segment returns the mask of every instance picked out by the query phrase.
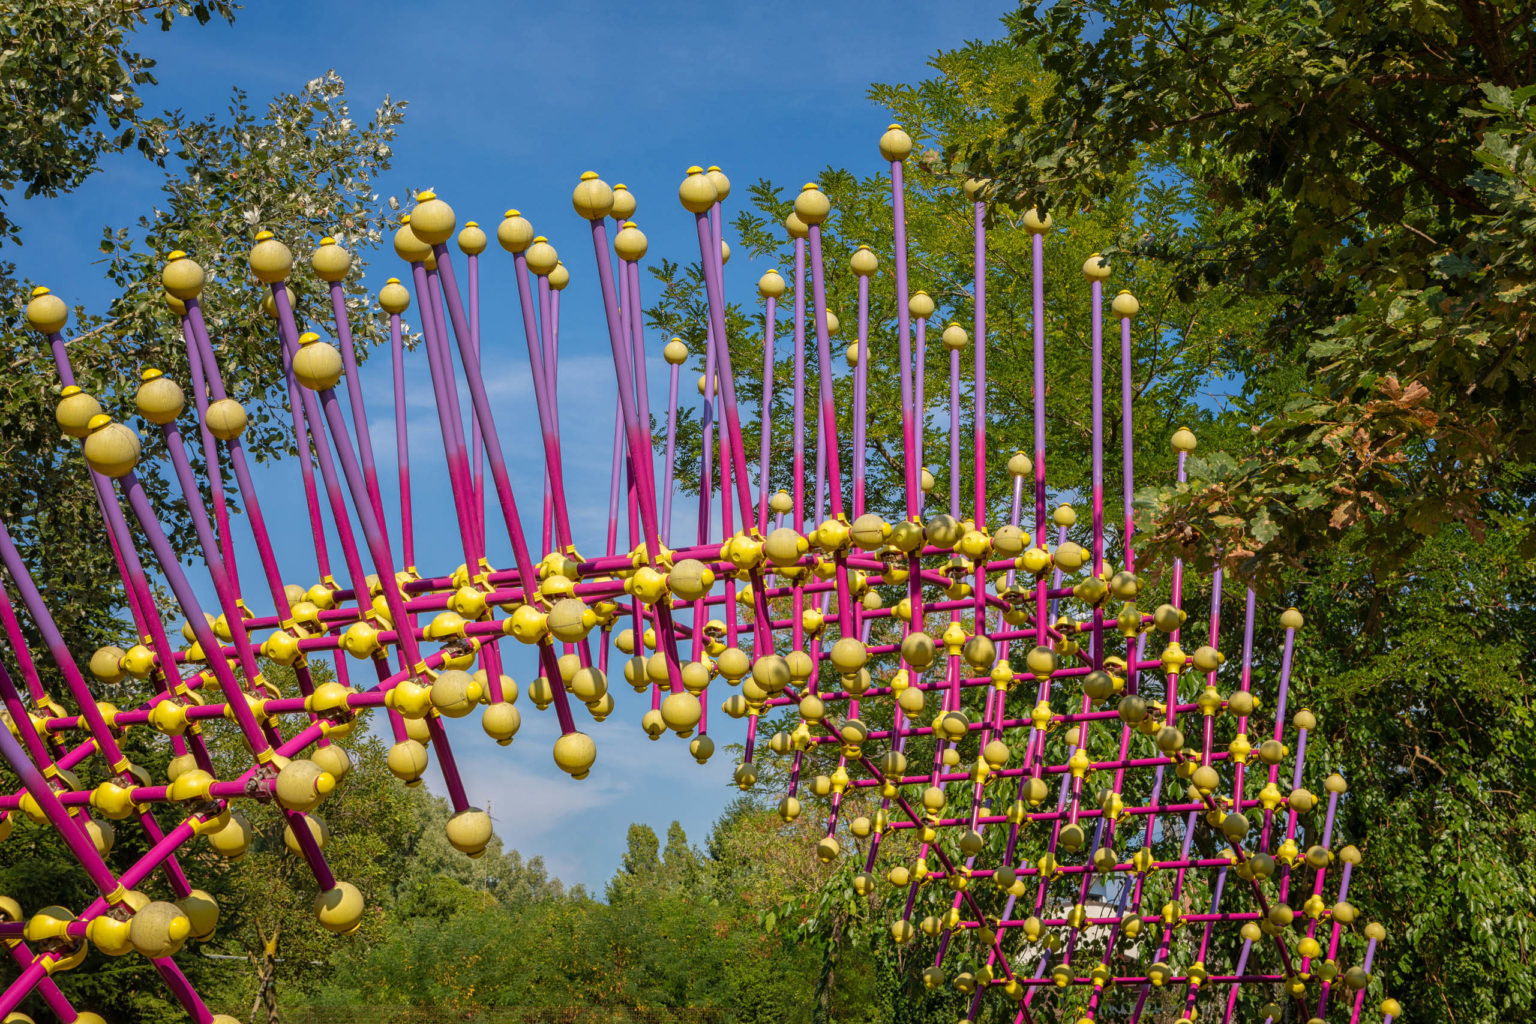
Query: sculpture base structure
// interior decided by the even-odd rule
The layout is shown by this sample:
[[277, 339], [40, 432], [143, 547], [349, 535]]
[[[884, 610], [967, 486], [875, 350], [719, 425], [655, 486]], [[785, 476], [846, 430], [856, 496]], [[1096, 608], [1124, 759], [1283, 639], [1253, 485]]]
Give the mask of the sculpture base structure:
[[[735, 784], [756, 786], [765, 746], [788, 781], [778, 813], [825, 821], [815, 856], [851, 865], [853, 888], [890, 912], [892, 940], [932, 951], [923, 982], [965, 994], [969, 1019], [1001, 1000], [1023, 1021], [1232, 1020], [1243, 989], [1262, 994], [1261, 1019], [1361, 1019], [1381, 928], [1364, 924], [1346, 897], [1361, 853], [1334, 834], [1345, 781], [1305, 763], [1313, 713], [1288, 707], [1297, 611], [1267, 612], [1249, 590], [1236, 660], [1225, 656], [1219, 571], [1204, 616], [1185, 607], [1184, 566], [1136, 564], [1130, 383], [1135, 297], [1121, 291], [1108, 305], [1120, 339], [1123, 522], [1105, 525], [1103, 289], [1111, 270], [1095, 253], [1082, 268], [1092, 303], [1092, 492], [1051, 511], [1045, 470], [1043, 248], [1051, 218], [1029, 210], [1015, 227], [1033, 235], [1035, 446], [994, 475], [987, 460], [986, 183], [964, 183], [976, 216], [972, 331], [950, 322], [929, 351], [937, 303], [908, 284], [902, 168], [912, 140], [894, 125], [879, 143], [892, 175], [895, 311], [871, 323], [869, 291], [882, 259], [866, 247], [851, 257], [859, 310], [846, 375], [834, 368], [821, 234], [832, 204], [807, 184], [786, 223], [796, 251], [793, 278], [764, 274], [760, 449], [750, 466], [727, 331], [721, 208], [731, 184], [718, 169], [691, 168], [678, 196], [695, 220], [707, 317], [698, 528], [693, 544], [671, 541], [682, 341], [662, 347], [669, 404], [653, 417], [639, 268], [648, 250], [629, 191], [584, 174], [572, 201], [590, 237], [618, 387], [607, 544], [572, 535], [557, 400], [560, 300], [571, 278], [552, 245], [514, 210], [496, 228], [515, 279], [544, 458], [541, 515], [520, 514], [482, 364], [479, 292], [486, 233], [425, 192], [393, 240], [412, 287], [391, 278], [378, 295], [390, 328], [400, 509], [385, 510], [342, 285], [352, 258], [329, 237], [314, 251], [310, 268], [333, 302], [328, 341], [295, 320], [290, 248], [262, 231], [248, 260], [275, 325], [319, 571], [334, 531], [343, 578], [285, 585], [242, 443], [247, 414], [226, 389], [199, 302], [205, 271], [185, 253], [172, 253], [161, 280], [186, 342], [196, 423], [183, 437], [187, 391], [155, 369], [145, 369], [133, 416], [161, 437], [218, 604], [206, 610], [137, 479], [140, 435], [75, 385], [64, 337], [65, 303], [39, 288], [28, 319], [50, 344], [64, 388], [56, 415], [64, 433], [82, 440], [140, 642], [94, 652], [83, 669], [66, 645], [2, 523], [3, 621], [15, 666], [0, 664], [0, 692], [11, 724], [0, 745], [22, 788], [0, 800], [7, 832], [19, 815], [59, 831], [101, 894], [78, 912], [0, 902], [1, 927], [22, 970], [0, 997], [3, 1014], [36, 989], [63, 1021], [83, 1020], [49, 978], [100, 952], [148, 956], [197, 1022], [217, 1021], [175, 966], [179, 949], [214, 932], [218, 906], [188, 883], [177, 859], [197, 842], [237, 858], [251, 841], [241, 802], [275, 802], [289, 819], [289, 846], [315, 874], [317, 920], [338, 933], [358, 926], [364, 895], [329, 871], [319, 807], [351, 767], [342, 741], [365, 713], [382, 711], [393, 734], [389, 770], [414, 785], [435, 758], [454, 809], [449, 841], [473, 857], [492, 839], [490, 816], [469, 804], [450, 745], [448, 720], [471, 717], [503, 745], [520, 731], [519, 688], [502, 669], [506, 645], [528, 645], [539, 661], [526, 696], [559, 720], [554, 762], [577, 780], [594, 770], [597, 746], [576, 720], [610, 715], [609, 671], [651, 698], [640, 725], [654, 739], [673, 732], [701, 764], [714, 753], [707, 717], [711, 688], [747, 730]], [[434, 577], [416, 568], [401, 317], [415, 298], [464, 561]], [[900, 378], [881, 402], [901, 410], [903, 490], [874, 500], [865, 491], [872, 345], [893, 347]], [[792, 485], [769, 487], [779, 303], [788, 296], [792, 366]], [[922, 461], [930, 400], [924, 369], [947, 357], [952, 486], [946, 506]], [[201, 729], [213, 718], [236, 723], [251, 765], [232, 779], [215, 776]], [[163, 783], [130, 762], [118, 742], [131, 729], [162, 734], [176, 755]], [[237, 493], [247, 514], [264, 593], [241, 589], [226, 496]], [[140, 538], [187, 620], [175, 645], [151, 595]], [[113, 821], [146, 829], [150, 851], [129, 865], [112, 861]], [[962, 354], [970, 352], [972, 463], [960, 461]], [[89, 678], [136, 689], [131, 708], [98, 701]], [[36, 664], [13, 599], [44, 640], [51, 669]], [[511, 566], [486, 561], [489, 536], [509, 542]], [[271, 664], [292, 668], [298, 693], [278, 692]], [[1181, 480], [1194, 434], [1173, 434]], [[149, 807], [173, 807], [181, 822], [162, 830]], [[310, 664], [330, 658], [336, 678], [317, 682]], [[805, 472], [809, 418], [818, 470]], [[70, 707], [43, 688], [56, 673]]]

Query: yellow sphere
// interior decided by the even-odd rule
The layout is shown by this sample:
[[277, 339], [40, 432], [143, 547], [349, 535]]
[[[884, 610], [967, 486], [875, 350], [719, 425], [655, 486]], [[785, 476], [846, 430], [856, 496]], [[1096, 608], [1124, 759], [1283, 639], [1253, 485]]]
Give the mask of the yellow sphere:
[[452, 718], [459, 718], [469, 714], [478, 703], [482, 690], [481, 684], [465, 671], [454, 669], [440, 673], [433, 682], [429, 692], [432, 705], [443, 715]]
[[711, 166], [706, 169], [706, 175], [717, 190], [718, 201], [722, 202], [730, 195], [731, 184], [729, 179], [718, 166]]
[[90, 434], [90, 422], [104, 412], [97, 400], [77, 386], [71, 385], [62, 391], [60, 400], [55, 409], [56, 423], [66, 435], [82, 439]]
[[903, 130], [899, 124], [891, 124], [879, 140], [879, 148], [882, 158], [892, 163], [904, 160], [911, 152], [913, 148], [913, 141], [909, 134]]
[[627, 220], [633, 217], [636, 209], [636, 199], [624, 183], [618, 183], [613, 188], [613, 203], [610, 215], [621, 221]]
[[407, 289], [400, 283], [398, 278], [392, 278], [387, 280], [378, 297], [380, 305], [387, 313], [398, 315], [406, 311], [410, 304], [410, 295]]
[[471, 807], [459, 812], [449, 819], [446, 828], [448, 839], [457, 851], [473, 857], [478, 857], [484, 852], [493, 834], [492, 824], [490, 815], [482, 809]]
[[138, 910], [130, 920], [130, 940], [135, 949], [144, 956], [154, 959], [172, 956], [179, 951], [191, 933], [191, 922], [185, 913], [175, 904], [162, 901], [155, 901]]
[[295, 377], [302, 386], [314, 391], [321, 391], [334, 387], [342, 375], [343, 365], [339, 351], [329, 343], [321, 341], [317, 334], [307, 333], [300, 337], [300, 348], [292, 360], [292, 368]]
[[687, 176], [678, 191], [680, 202], [688, 211], [697, 214], [707, 212], [720, 197], [715, 185], [700, 167], [695, 166], [688, 169]]
[[662, 702], [660, 709], [663, 721], [667, 727], [681, 736], [689, 735], [697, 725], [701, 716], [701, 705], [697, 697], [686, 691], [680, 691], [668, 695]]
[[497, 230], [498, 241], [506, 251], [514, 253], [524, 252], [533, 242], [535, 234], [532, 224], [515, 209], [510, 209], [505, 212], [504, 218]]
[[407, 739], [391, 746], [386, 759], [388, 769], [397, 778], [409, 785], [418, 783], [428, 764], [427, 750], [423, 743], [414, 739]]
[[293, 759], [278, 772], [274, 793], [279, 804], [287, 810], [308, 811], [316, 807], [335, 787], [335, 778], [309, 759]]
[[570, 274], [561, 261], [557, 260], [556, 267], [548, 274], [549, 285], [553, 291], [561, 291], [569, 284]]
[[1117, 294], [1112, 302], [1112, 310], [1115, 315], [1122, 318], [1130, 318], [1136, 316], [1140, 309], [1140, 304], [1133, 294], [1126, 290], [1123, 290]]
[[217, 439], [224, 441], [232, 441], [240, 438], [247, 426], [247, 415], [239, 402], [229, 397], [213, 402], [208, 406], [205, 417], [206, 424]]
[[935, 309], [935, 305], [931, 297], [924, 291], [918, 291], [910, 297], [908, 305], [910, 315], [915, 318], [926, 319], [932, 316]]
[[795, 213], [791, 212], [786, 218], [784, 223], [787, 231], [791, 238], [800, 239], [807, 237], [808, 233], [808, 229], [805, 223]]
[[453, 234], [456, 223], [455, 213], [447, 203], [437, 198], [432, 191], [428, 190], [417, 194], [417, 203], [410, 213], [410, 227], [412, 232], [424, 245], [431, 247], [446, 243]]
[[200, 889], [193, 889], [185, 896], [176, 901], [178, 906], [189, 920], [191, 927], [190, 934], [193, 939], [204, 940], [213, 935], [219, 919], [219, 906], [210, 894]]
[[1106, 279], [1110, 276], [1111, 268], [1099, 253], [1094, 253], [1084, 262], [1082, 270], [1085, 278], [1091, 281], [1101, 281]]
[[231, 811], [227, 824], [221, 829], [207, 834], [210, 844], [222, 856], [231, 861], [236, 860], [246, 852], [253, 838], [253, 831], [248, 821], [239, 809]]
[[322, 239], [321, 244], [316, 250], [311, 259], [312, 267], [317, 277], [326, 282], [338, 282], [344, 280], [351, 268], [351, 254], [328, 236]]
[[545, 276], [553, 272], [558, 263], [558, 255], [556, 249], [550, 244], [544, 236], [537, 236], [526, 252], [525, 258], [529, 270], [536, 275]]
[[855, 252], [850, 260], [850, 267], [857, 276], [867, 277], [875, 273], [878, 268], [878, 258], [868, 246], [861, 245]]
[[578, 215], [589, 221], [596, 221], [608, 216], [614, 205], [614, 191], [593, 171], [586, 171], [581, 176], [580, 182], [573, 191], [572, 200], [573, 206]]
[[[261, 307], [263, 314], [272, 319], [278, 319], [278, 311], [273, 293], [269, 290], [263, 294], [261, 301]], [[284, 285], [283, 290], [289, 309], [294, 310], [296, 297], [291, 287]]]
[[1301, 613], [1296, 608], [1290, 608], [1281, 614], [1280, 622], [1283, 628], [1290, 629], [1300, 629], [1304, 624], [1304, 619]]
[[595, 760], [596, 753], [595, 744], [589, 736], [578, 731], [563, 734], [556, 742], [553, 749], [554, 760], [558, 767], [577, 779], [585, 778]]
[[256, 242], [249, 254], [249, 264], [256, 277], [261, 281], [268, 284], [278, 283], [286, 281], [291, 273], [293, 258], [289, 248], [267, 231], [257, 233]]
[[[302, 814], [298, 817], [304, 824], [320, 850], [324, 851], [329, 840], [329, 829], [321, 817], [315, 814]], [[290, 853], [296, 856], [302, 856], [303, 849], [290, 821], [284, 827], [284, 843]]]
[[1185, 452], [1191, 452], [1195, 450], [1197, 443], [1194, 433], [1186, 427], [1180, 427], [1173, 435], [1170, 443], [1175, 450]]
[[966, 331], [958, 323], [951, 322], [942, 333], [942, 341], [946, 348], [952, 351], [962, 350], [970, 342]]
[[816, 183], [807, 183], [794, 201], [794, 214], [807, 226], [820, 225], [830, 213], [830, 203], [825, 194], [820, 191]]
[[393, 244], [397, 256], [410, 263], [425, 262], [432, 254], [431, 246], [420, 238], [413, 229], [410, 215], [406, 215], [401, 218], [402, 223], [393, 236]]
[[35, 330], [44, 334], [52, 334], [61, 331], [67, 321], [68, 315], [68, 307], [63, 301], [44, 287], [33, 288], [31, 299], [26, 308], [26, 317], [30, 326]]
[[646, 255], [648, 244], [645, 234], [632, 223], [626, 222], [615, 237], [614, 246], [616, 254], [625, 262], [636, 262]]
[[132, 471], [137, 464], [141, 451], [139, 439], [132, 429], [123, 424], [114, 422], [107, 415], [99, 415], [92, 418], [89, 424], [90, 433], [86, 438], [83, 448], [85, 456], [92, 469], [105, 476], [119, 478]]
[[187, 315], [187, 307], [183, 301], [168, 293], [164, 293], [163, 297], [169, 309], [179, 317], [183, 317]]
[[1050, 230], [1053, 225], [1053, 218], [1048, 214], [1042, 215], [1037, 208], [1032, 208], [1024, 214], [1022, 221], [1026, 231], [1032, 234], [1042, 234]]
[[777, 269], [770, 269], [759, 279], [758, 290], [760, 297], [767, 298], [778, 298], [784, 294], [787, 286], [785, 282]]
[[663, 353], [665, 360], [672, 365], [680, 365], [686, 361], [689, 355], [689, 351], [685, 343], [679, 338], [673, 338], [664, 348]]
[[458, 233], [457, 242], [460, 250], [467, 255], [477, 255], [483, 252], [487, 246], [488, 239], [485, 233], [475, 221], [468, 221], [463, 229]]
[[204, 285], [206, 277], [204, 270], [198, 263], [187, 257], [185, 253], [178, 250], [169, 254], [168, 261], [162, 271], [162, 285], [167, 293], [180, 300], [198, 298]]
[[322, 926], [333, 933], [344, 934], [353, 931], [360, 923], [364, 909], [363, 898], [355, 886], [347, 882], [338, 882], [335, 888], [318, 894], [313, 902], [316, 916]]
[[520, 728], [521, 718], [519, 710], [511, 704], [503, 702], [498, 704], [493, 704], [487, 707], [482, 717], [482, 728], [486, 734], [503, 746], [509, 744]]
[[136, 394], [136, 405], [140, 415], [150, 422], [158, 425], [169, 424], [179, 416], [185, 405], [185, 395], [180, 386], [155, 369], [143, 371], [141, 384]]

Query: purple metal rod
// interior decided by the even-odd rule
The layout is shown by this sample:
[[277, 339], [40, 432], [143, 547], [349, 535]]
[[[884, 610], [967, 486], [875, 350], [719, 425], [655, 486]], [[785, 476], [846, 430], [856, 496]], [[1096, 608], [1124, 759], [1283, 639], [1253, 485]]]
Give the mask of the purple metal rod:
[[863, 514], [865, 507], [866, 468], [865, 463], [867, 399], [867, 380], [869, 356], [868, 339], [869, 278], [861, 273], [857, 278], [857, 319], [856, 364], [854, 368], [853, 472], [853, 514], [855, 518]]
[[[544, 361], [525, 252], [516, 252], [514, 256], [514, 268], [534, 388], [535, 402], [541, 430], [554, 519], [554, 537], [562, 547], [572, 542], [566, 510], [562, 459], [554, 408], [555, 397], [549, 390]], [[493, 446], [499, 452], [499, 440], [492, 442], [494, 418], [482, 397], [476, 397], [475, 406], [490, 454]], [[466, 335], [459, 332], [460, 313], [455, 318], [455, 333], [460, 339], [459, 352], [468, 377], [471, 360], [481, 381], [479, 354], [469, 351], [463, 342]], [[447, 265], [445, 282], [452, 283], [452, 270], [445, 245], [435, 246], [440, 272]], [[454, 284], [449, 313], [457, 301], [457, 288]], [[496, 455], [492, 453], [494, 477]]]
[[[525, 594], [534, 594], [537, 589], [534, 562], [529, 553], [494, 419], [485, 389], [479, 356], [468, 345], [460, 344], [458, 348], [475, 414], [479, 419], [493, 478], [512, 546], [514, 559]], [[447, 247], [439, 244], [435, 248], [439, 270], [456, 336], [463, 340], [467, 335], [467, 329]], [[563, 687], [554, 686], [554, 703], [563, 734], [576, 731], [567, 696]], [[560, 678], [553, 648], [548, 642], [540, 645], [540, 661], [546, 677], [552, 680]]]
[[[806, 303], [805, 282], [806, 265], [805, 237], [797, 232], [794, 239], [795, 260], [794, 281], [793, 339], [794, 346], [793, 375], [794, 410], [793, 415], [794, 444], [792, 459], [793, 503], [794, 529], [803, 531], [806, 522], [804, 505], [805, 457], [805, 328]], [[796, 649], [803, 649], [797, 634]], [[800, 608], [796, 608], [796, 619], [798, 623]]]
[[986, 430], [987, 424], [986, 399], [986, 251], [985, 204], [978, 200], [974, 205], [974, 304], [973, 339], [974, 351], [973, 392], [974, 482], [974, 516], [977, 529], [986, 529]]
[[906, 512], [909, 519], [916, 519], [919, 511], [921, 456], [914, 437], [914, 415], [910, 328], [910, 305], [905, 207], [904, 168], [902, 160], [891, 161], [894, 260], [899, 357], [901, 365], [901, 397], [906, 503]]
[[414, 571], [416, 561], [415, 557], [409, 457], [409, 438], [406, 409], [404, 357], [400, 314], [390, 313], [390, 334], [394, 392], [395, 429], [402, 538], [402, 555], [407, 571]]
[[342, 282], [334, 280], [329, 286], [332, 312], [344, 368], [343, 378], [345, 382], [357, 447], [363, 465], [365, 485], [376, 516], [382, 520], [384, 515], [375, 460], [353, 340]]
[[765, 295], [763, 386], [759, 422], [760, 435], [759, 446], [759, 475], [758, 514], [757, 523], [759, 532], [765, 536], [768, 532], [768, 518], [770, 487], [771, 418], [775, 363], [774, 355], [776, 328], [776, 296]]

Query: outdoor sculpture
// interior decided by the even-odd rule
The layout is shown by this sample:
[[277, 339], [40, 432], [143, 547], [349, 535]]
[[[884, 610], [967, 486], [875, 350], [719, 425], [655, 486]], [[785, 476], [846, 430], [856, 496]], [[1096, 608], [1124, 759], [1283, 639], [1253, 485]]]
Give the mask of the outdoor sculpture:
[[[619, 393], [606, 553], [571, 533], [556, 396], [560, 297], [570, 278], [552, 246], [513, 210], [494, 233], [512, 256], [545, 461], [540, 546], [532, 547], [508, 472], [480, 353], [479, 262], [489, 238], [473, 221], [456, 234], [465, 276], [454, 265], [455, 212], [425, 192], [394, 239], [413, 288], [391, 279], [378, 296], [391, 324], [400, 511], [384, 509], [342, 289], [351, 256], [326, 238], [310, 262], [332, 293], [332, 342], [300, 330], [290, 303], [291, 250], [264, 231], [249, 256], [281, 343], [320, 580], [310, 587], [283, 583], [241, 442], [247, 415], [227, 394], [198, 303], [204, 270], [173, 252], [162, 281], [188, 346], [190, 387], [145, 369], [137, 416], [162, 432], [218, 601], [205, 610], [136, 479], [139, 437], [75, 386], [63, 337], [66, 304], [38, 288], [26, 315], [49, 342], [64, 386], [57, 422], [84, 447], [142, 643], [79, 658], [65, 646], [2, 523], [0, 616], [13, 657], [0, 662], [0, 689], [10, 725], [0, 744], [23, 789], [0, 799], [7, 834], [19, 815], [59, 830], [101, 894], [79, 913], [0, 900], [1, 929], [20, 971], [0, 999], [5, 1015], [36, 987], [63, 1022], [101, 1020], [71, 1007], [49, 977], [99, 950], [148, 956], [197, 1022], [215, 1021], [175, 964], [184, 941], [213, 933], [218, 908], [181, 873], [176, 853], [197, 840], [234, 857], [251, 841], [240, 801], [277, 801], [289, 818], [289, 847], [313, 869], [319, 922], [340, 933], [357, 926], [363, 896], [329, 871], [316, 809], [351, 766], [339, 744], [363, 713], [383, 708], [393, 734], [389, 770], [414, 785], [435, 755], [455, 814], [448, 838], [472, 857], [491, 840], [491, 818], [466, 800], [444, 721], [478, 712], [485, 732], [505, 745], [520, 729], [516, 684], [503, 673], [501, 643], [533, 645], [541, 668], [527, 695], [559, 718], [555, 763], [578, 780], [593, 768], [597, 749], [576, 716], [607, 717], [610, 652], [626, 654], [620, 676], [652, 700], [641, 726], [654, 738], [673, 731], [702, 764], [713, 753], [705, 706], [710, 688], [735, 687], [722, 709], [748, 723], [736, 784], [755, 784], [763, 715], [794, 712], [765, 745], [790, 763], [781, 815], [798, 817], [802, 786], [830, 802], [819, 858], [862, 857], [856, 890], [895, 887], [894, 941], [933, 944], [924, 982], [965, 992], [970, 1020], [987, 999], [1009, 1000], [1019, 1020], [1232, 1019], [1240, 985], [1259, 986], [1306, 1019], [1361, 1019], [1381, 927], [1362, 924], [1346, 896], [1360, 852], [1332, 835], [1344, 779], [1305, 771], [1311, 712], [1287, 707], [1291, 654], [1301, 615], [1264, 613], [1249, 591], [1238, 664], [1223, 669], [1219, 571], [1206, 620], [1182, 607], [1183, 566], [1157, 573], [1159, 597], [1138, 573], [1130, 509], [1117, 531], [1104, 523], [1102, 305], [1109, 268], [1095, 253], [1083, 266], [1093, 299], [1093, 478], [1087, 547], [1068, 539], [1078, 514], [1047, 502], [1042, 251], [1051, 220], [1030, 211], [1020, 225], [1033, 235], [1035, 451], [1011, 457], [1009, 507], [988, 508], [984, 183], [967, 183], [975, 211], [974, 327], [947, 326], [951, 494], [936, 500], [921, 446], [932, 389], [923, 372], [936, 303], [908, 283], [902, 168], [913, 142], [895, 125], [879, 142], [891, 169], [898, 306], [898, 348], [906, 487], [882, 518], [865, 496], [869, 281], [881, 260], [866, 248], [851, 258], [859, 289], [850, 470], [842, 467], [820, 231], [830, 203], [807, 184], [787, 224], [796, 249], [792, 277], [764, 274], [764, 385], [756, 466], [749, 464], [726, 335], [720, 171], [691, 168], [678, 196], [696, 222], [708, 307], [699, 542], [670, 544], [681, 341], [663, 347], [670, 383], [662, 453], [654, 451], [639, 266], [647, 251], [630, 193], [586, 173], [572, 198], [591, 235]], [[414, 298], [419, 310], [464, 563], [442, 576], [416, 571], [400, 318]], [[789, 294], [793, 327], [793, 490], [768, 486], [779, 301]], [[253, 756], [238, 778], [215, 778], [198, 725], [215, 717], [235, 721]], [[1132, 493], [1130, 358], [1135, 298], [1123, 291], [1109, 303], [1121, 340], [1123, 494]], [[259, 555], [261, 587], [240, 585], [221, 465], [231, 467]], [[128, 728], [163, 733], [176, 750], [167, 785], [128, 762], [117, 741]], [[179, 649], [156, 612], [126, 506], [187, 619]], [[76, 711], [46, 693], [12, 600], [44, 637]], [[150, 853], [119, 874], [106, 865], [115, 821], [132, 820], [150, 834]], [[98, 703], [86, 676], [142, 681], [138, 707]], [[968, 347], [974, 362], [971, 455], [962, 454], [960, 359]], [[1277, 678], [1253, 685], [1253, 651], [1268, 638], [1284, 645]], [[262, 658], [295, 669], [300, 695], [277, 694], [261, 674]], [[515, 563], [499, 569], [485, 561], [486, 537], [505, 529]], [[186, 445], [201, 444], [214, 502], [205, 509]], [[341, 580], [330, 574], [322, 498], [341, 546]], [[73, 770], [96, 756], [112, 778], [86, 789]], [[338, 680], [314, 685], [306, 659], [334, 656]], [[1304, 843], [1299, 820], [1327, 804], [1317, 841]], [[184, 820], [164, 832], [146, 808], [167, 802]], [[1344, 941], [1358, 927], [1365, 937], [1359, 962], [1343, 963]], [[141, 894], [159, 868], [176, 902]], [[806, 393], [807, 345], [813, 345], [819, 393]], [[805, 467], [808, 416], [818, 457], [813, 482]], [[1181, 475], [1194, 435], [1175, 433]], [[455, 375], [455, 355], [467, 383], [470, 430]], [[1178, 856], [1158, 859], [1152, 846], [1178, 838]], [[377, 678], [352, 682], [348, 656]], [[189, 392], [198, 425], [182, 436]], [[626, 502], [630, 548], [617, 547]], [[805, 783], [809, 758], [830, 769]], [[848, 821], [846, 801], [870, 808]]]

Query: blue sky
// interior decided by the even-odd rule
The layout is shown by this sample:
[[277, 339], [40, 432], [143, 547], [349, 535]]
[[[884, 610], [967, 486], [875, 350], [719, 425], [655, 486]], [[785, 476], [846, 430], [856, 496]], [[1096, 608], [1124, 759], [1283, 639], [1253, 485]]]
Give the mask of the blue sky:
[[[830, 164], [868, 173], [880, 168], [876, 142], [890, 116], [865, 98], [870, 82], [919, 81], [933, 52], [997, 34], [1004, 3], [713, 4], [517, 3], [427, 4], [254, 2], [234, 24], [145, 32], [140, 43], [161, 62], [149, 107], [181, 107], [194, 115], [220, 109], [231, 86], [245, 88], [256, 102], [335, 68], [347, 82], [355, 116], [365, 114], [385, 93], [411, 101], [382, 194], [432, 186], [466, 219], [493, 226], [506, 207], [519, 207], [560, 250], [574, 277], [561, 309], [561, 409], [568, 453], [585, 446], [599, 457], [567, 464], [578, 538], [599, 549], [606, 516], [608, 456], [616, 391], [589, 243], [568, 199], [581, 171], [595, 168], [611, 183], [625, 181], [639, 200], [636, 218], [651, 239], [650, 259], [698, 257], [692, 221], [676, 202], [676, 188], [688, 164], [719, 164], [732, 178], [739, 198], [759, 176], [793, 188]], [[523, 697], [524, 727], [510, 748], [498, 748], [481, 734], [477, 716], [449, 724], [473, 804], [491, 807], [503, 841], [529, 855], [542, 856], [555, 876], [600, 890], [617, 865], [628, 824], [644, 820], [661, 832], [676, 818], [698, 843], [732, 794], [727, 753], [699, 767], [674, 736], [652, 744], [637, 724], [647, 704], [620, 682], [614, 689], [619, 709], [605, 722], [582, 725], [598, 741], [598, 762], [590, 778], [574, 783], [555, 769], [548, 750], [558, 733], [552, 711], [538, 714]], [[161, 174], [142, 160], [115, 158], [78, 193], [56, 200], [11, 203], [29, 244], [11, 254], [26, 275], [75, 301], [104, 306], [110, 295], [93, 270], [102, 224], [128, 224], [156, 201]], [[419, 566], [445, 573], [461, 561], [445, 474], [427, 468], [442, 460], [429, 387], [420, 388], [410, 407]], [[491, 394], [501, 403], [532, 406], [510, 266], [493, 243], [483, 265], [483, 333]], [[260, 469], [257, 483], [270, 524], [296, 538], [283, 558], [283, 578], [310, 583], [316, 578], [300, 503], [285, 498], [299, 484], [296, 464]], [[541, 463], [529, 441], [502, 431], [520, 506], [537, 511]], [[387, 364], [375, 361], [362, 373], [370, 413], [382, 414], [390, 400]], [[739, 256], [727, 270], [728, 290], [745, 299], [762, 271]], [[743, 737], [743, 727], [718, 713], [722, 692], [711, 696], [711, 732], [722, 747]], [[394, 464], [393, 428], [379, 415], [372, 430], [381, 463]], [[510, 671], [523, 687], [534, 672], [525, 650], [511, 650]], [[388, 253], [369, 272], [373, 289], [402, 266]], [[511, 559], [493, 524], [492, 562], [507, 567]], [[652, 369], [653, 405], [664, 409], [663, 374]], [[242, 548], [248, 583], [257, 581], [252, 546]], [[396, 502], [386, 471], [386, 508]]]

